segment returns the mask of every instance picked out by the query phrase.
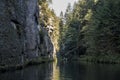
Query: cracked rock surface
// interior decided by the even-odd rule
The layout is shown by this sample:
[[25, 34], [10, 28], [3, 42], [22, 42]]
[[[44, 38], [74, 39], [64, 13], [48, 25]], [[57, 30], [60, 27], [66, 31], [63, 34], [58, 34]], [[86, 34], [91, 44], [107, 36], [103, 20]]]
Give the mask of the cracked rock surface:
[[38, 9], [37, 0], [0, 0], [0, 65], [10, 64], [19, 64], [23, 62], [25, 58], [30, 59], [32, 59], [38, 57], [38, 45], [40, 44], [39, 35], [39, 31], [37, 27], [38, 23], [37, 19], [39, 15], [38, 16], [39, 11]]

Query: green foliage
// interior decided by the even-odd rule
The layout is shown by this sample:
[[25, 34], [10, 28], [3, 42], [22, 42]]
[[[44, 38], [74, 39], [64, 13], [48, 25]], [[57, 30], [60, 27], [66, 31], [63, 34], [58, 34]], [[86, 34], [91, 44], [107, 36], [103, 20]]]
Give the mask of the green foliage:
[[[67, 52], [72, 49], [76, 48], [78, 50], [77, 54], [78, 56], [84, 53], [84, 54], [89, 55], [94, 55], [94, 57], [98, 57], [97, 58], [102, 55], [115, 55], [120, 54], [120, 17], [120, 0], [79, 0], [78, 2], [74, 3], [73, 9], [71, 10], [70, 6], [68, 6], [66, 11], [64, 19], [65, 19], [65, 24], [63, 25], [62, 34], [61, 42], [62, 41], [61, 47], [65, 49], [61, 49], [62, 51]], [[112, 58], [107, 58], [110, 59]], [[70, 49], [69, 48], [70, 46]]]
[[[50, 24], [49, 19], [49, 18], [53, 18], [53, 21], [54, 31], [51, 36], [53, 42], [58, 51], [60, 46], [60, 50], [61, 54], [69, 54], [68, 52], [73, 52], [71, 54], [75, 52], [77, 54], [73, 54], [79, 56], [82, 54], [90, 55], [94, 56], [95, 59], [100, 57], [101, 55], [100, 61], [102, 58], [104, 62], [104, 58], [110, 59], [112, 58], [107, 58], [106, 55], [115, 55], [120, 54], [120, 12], [120, 0], [80, 0], [74, 4], [73, 9], [69, 3], [68, 5], [64, 16], [62, 11], [60, 15], [60, 19], [55, 15], [54, 11], [49, 8], [49, 3], [45, 0], [40, 0], [41, 10], [41, 12], [44, 14], [40, 16], [40, 24], [46, 26]], [[104, 56], [106, 57], [103, 57]]]
[[[68, 6], [66, 10], [65, 16], [64, 17], [65, 23], [63, 27], [64, 27], [63, 30], [63, 32], [62, 32], [64, 36], [62, 36], [62, 45], [61, 43], [62, 48], [61, 49], [63, 53], [68, 52], [73, 49], [76, 48], [78, 49], [78, 54], [80, 53], [79, 50], [80, 47], [84, 48], [82, 47], [84, 47], [83, 44], [84, 44], [83, 39], [83, 32], [81, 30], [84, 25], [85, 27], [86, 22], [87, 22], [84, 17], [85, 17], [85, 14], [86, 16], [88, 10], [87, 5], [87, 3], [90, 3], [86, 0], [84, 1], [79, 1], [78, 3], [74, 3], [73, 9], [70, 8], [70, 4], [68, 4]], [[84, 51], [80, 52], [83, 53], [83, 52]]]
[[99, 55], [104, 54], [119, 54], [120, 52], [119, 47], [120, 49], [119, 45], [120, 41], [119, 42], [120, 38], [119, 34], [120, 32], [120, 26], [119, 28], [120, 22], [120, 15], [119, 15], [120, 13], [119, 8], [120, 10], [120, 5], [119, 7], [120, 1], [118, 0], [119, 1], [110, 0], [112, 1], [106, 0], [102, 0], [104, 1], [98, 1], [93, 11], [93, 14], [91, 18], [90, 24], [88, 25], [88, 29], [85, 33], [85, 38], [87, 45], [88, 46], [89, 46], [87, 50], [87, 53]]
[[[48, 32], [52, 42], [57, 52], [59, 50], [59, 46], [58, 42], [59, 38], [59, 19], [54, 12], [54, 10], [49, 8], [49, 4], [52, 3], [52, 0], [39, 0], [40, 12], [39, 22], [41, 26], [47, 28], [47, 26], [52, 26], [53, 28], [52, 32], [50, 34], [48, 30]], [[44, 34], [42, 34], [41, 33], [43, 32], [41, 30], [40, 34], [41, 34], [42, 35]]]
[[120, 63], [120, 55], [101, 55], [97, 57], [93, 55], [92, 56], [88, 55], [81, 55], [79, 59], [78, 57], [78, 60], [83, 62], [83, 61], [87, 62], [85, 61], [89, 62], [100, 63], [109, 63], [107, 64], [111, 63], [109, 64], [114, 64], [118, 63], [116, 64]]

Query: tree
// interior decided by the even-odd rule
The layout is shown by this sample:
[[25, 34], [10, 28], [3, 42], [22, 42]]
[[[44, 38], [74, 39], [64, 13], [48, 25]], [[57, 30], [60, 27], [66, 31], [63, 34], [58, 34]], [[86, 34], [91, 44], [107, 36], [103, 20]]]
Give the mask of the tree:
[[101, 55], [102, 55], [119, 54], [120, 52], [119, 48], [120, 48], [119, 42], [120, 38], [119, 33], [120, 33], [120, 29], [119, 24], [120, 24], [119, 20], [120, 16], [119, 14], [120, 14], [119, 8], [120, 10], [120, 1], [118, 0], [119, 1], [110, 0], [112, 1], [106, 0], [99, 1], [101, 0], [99, 0], [96, 4], [93, 10], [93, 13], [90, 24], [88, 27], [88, 29], [86, 33], [85, 39], [87, 43], [87, 46], [89, 46], [87, 50], [87, 53], [92, 54], [94, 54], [98, 56]]
[[54, 52], [59, 50], [58, 39], [59, 41], [59, 19], [56, 15], [54, 11], [54, 10], [49, 8], [49, 4], [53, 3], [52, 2], [52, 0], [39, 0], [40, 11], [40, 15], [39, 22], [41, 26], [47, 29], [52, 42], [54, 46], [54, 51], [53, 53], [57, 53], [56, 52]]

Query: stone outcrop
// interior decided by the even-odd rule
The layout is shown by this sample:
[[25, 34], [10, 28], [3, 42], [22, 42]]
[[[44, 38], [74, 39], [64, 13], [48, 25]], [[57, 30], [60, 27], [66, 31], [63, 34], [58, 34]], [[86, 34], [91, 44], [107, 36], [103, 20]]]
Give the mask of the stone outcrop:
[[[30, 60], [41, 56], [41, 54], [50, 54], [52, 57], [52, 46], [53, 46], [51, 42], [49, 37], [48, 37], [46, 32], [45, 31], [46, 36], [44, 36], [43, 42], [39, 42], [41, 41], [40, 38], [41, 35], [39, 35], [38, 22], [39, 11], [38, 7], [37, 0], [0, 0], [0, 66], [3, 65], [8, 65], [25, 64], [23, 63], [27, 60]], [[40, 46], [42, 43], [42, 47]]]
[[51, 39], [47, 30], [45, 27], [41, 27], [40, 34], [41, 35], [40, 38], [40, 42], [41, 42], [40, 46], [40, 50], [41, 54], [40, 55], [44, 57], [49, 57], [47, 58], [53, 59], [53, 51], [54, 49]]

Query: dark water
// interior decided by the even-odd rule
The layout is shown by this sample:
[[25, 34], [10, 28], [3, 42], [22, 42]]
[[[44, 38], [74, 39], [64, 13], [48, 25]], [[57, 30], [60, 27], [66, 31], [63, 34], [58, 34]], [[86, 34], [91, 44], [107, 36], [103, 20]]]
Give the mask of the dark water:
[[93, 64], [87, 63], [71, 62], [67, 62], [63, 63], [64, 62], [57, 64], [56, 63], [52, 63], [42, 64], [38, 66], [31, 66], [26, 68], [22, 70], [19, 70], [10, 72], [0, 73], [0, 80], [120, 80], [120, 65], [115, 64], [109, 65], [111, 64]]

